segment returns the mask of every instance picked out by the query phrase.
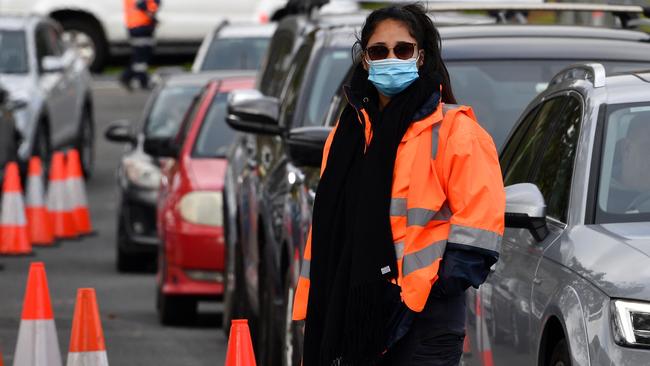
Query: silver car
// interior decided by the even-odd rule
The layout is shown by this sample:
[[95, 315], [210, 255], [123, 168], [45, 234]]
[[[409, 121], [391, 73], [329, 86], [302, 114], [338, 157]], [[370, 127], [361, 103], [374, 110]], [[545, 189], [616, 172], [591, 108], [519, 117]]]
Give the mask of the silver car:
[[607, 76], [601, 64], [582, 64], [568, 68], [556, 75], [548, 88], [528, 106], [503, 148], [500, 159], [507, 194], [506, 227], [499, 261], [480, 290], [469, 292], [466, 354], [463, 363], [472, 365], [650, 365], [650, 71], [624, 73]]
[[84, 62], [74, 49], [66, 47], [61, 37], [62, 31], [58, 24], [47, 18], [32, 16], [0, 16], [0, 82], [9, 91], [11, 99], [26, 102], [28, 105], [15, 113], [17, 136], [17, 158], [23, 164], [33, 155], [37, 155], [47, 161], [52, 151], [65, 147], [75, 147], [79, 149], [85, 174], [90, 174], [93, 158], [93, 108], [90, 83], [91, 79]]

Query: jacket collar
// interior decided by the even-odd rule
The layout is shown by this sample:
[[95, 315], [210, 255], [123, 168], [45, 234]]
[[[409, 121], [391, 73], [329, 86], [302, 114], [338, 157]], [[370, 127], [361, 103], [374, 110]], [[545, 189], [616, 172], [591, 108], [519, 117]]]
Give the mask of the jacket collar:
[[[440, 100], [442, 94], [438, 91], [434, 91], [431, 96], [413, 116], [413, 122], [404, 135], [402, 139], [403, 142], [417, 136], [430, 126], [441, 121], [443, 117]], [[357, 112], [359, 118], [365, 118], [368, 114], [361, 111], [367, 108], [363, 105], [370, 102], [370, 97], [361, 95], [360, 93], [356, 92], [349, 86], [345, 85], [343, 89], [346, 98], [348, 102]], [[366, 123], [370, 124], [373, 122], [367, 119]], [[358, 121], [361, 123], [364, 121]]]

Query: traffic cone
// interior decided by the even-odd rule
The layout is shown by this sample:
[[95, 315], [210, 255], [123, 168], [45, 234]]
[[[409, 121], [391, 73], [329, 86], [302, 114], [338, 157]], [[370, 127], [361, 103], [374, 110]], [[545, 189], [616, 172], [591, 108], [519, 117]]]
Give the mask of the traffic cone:
[[482, 366], [494, 366], [493, 356], [485, 319], [482, 313], [481, 302], [481, 292], [479, 288], [476, 297], [476, 307], [477, 329], [477, 336], [478, 340], [477, 343], [478, 349], [480, 356]]
[[256, 364], [255, 359], [248, 322], [246, 319], [233, 319], [231, 325], [227, 352], [225, 366], [255, 366]]
[[67, 152], [66, 161], [66, 185], [68, 190], [69, 196], [72, 200], [72, 210], [76, 229], [78, 234], [83, 235], [91, 234], [93, 231], [87, 202], [87, 198], [79, 153], [75, 148]]
[[61, 366], [61, 356], [46, 277], [45, 267], [42, 262], [33, 262], [30, 266], [21, 319], [13, 366]]
[[66, 366], [108, 366], [108, 362], [102, 327], [97, 304], [95, 290], [92, 288], [80, 288], [77, 292], [77, 297], [75, 306], [69, 350], [67, 362]]
[[45, 204], [45, 192], [43, 178], [42, 164], [39, 157], [35, 156], [29, 160], [26, 193], [26, 212], [29, 234], [33, 245], [41, 245], [50, 246], [54, 244], [54, 234], [50, 215]]
[[18, 166], [15, 162], [11, 162], [6, 165], [3, 186], [2, 209], [0, 220], [0, 254], [13, 255], [23, 255], [32, 253], [32, 249], [27, 227], [27, 219], [26, 219]]
[[55, 152], [52, 157], [50, 169], [49, 185], [46, 199], [47, 207], [50, 213], [55, 238], [67, 239], [76, 238], [77, 234], [75, 226], [74, 216], [71, 205], [71, 201], [68, 196], [68, 191], [66, 188], [66, 184], [64, 156], [63, 152]]

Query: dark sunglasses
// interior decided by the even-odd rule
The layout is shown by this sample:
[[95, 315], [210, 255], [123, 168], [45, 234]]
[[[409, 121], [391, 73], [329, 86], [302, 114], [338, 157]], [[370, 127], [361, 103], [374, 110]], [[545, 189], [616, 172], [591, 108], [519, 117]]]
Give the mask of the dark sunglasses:
[[[395, 55], [399, 59], [406, 60], [412, 58], [415, 53], [416, 43], [402, 42], [398, 42], [392, 49]], [[385, 45], [374, 45], [366, 48], [366, 53], [369, 60], [373, 61], [386, 59], [389, 55], [391, 49]]]

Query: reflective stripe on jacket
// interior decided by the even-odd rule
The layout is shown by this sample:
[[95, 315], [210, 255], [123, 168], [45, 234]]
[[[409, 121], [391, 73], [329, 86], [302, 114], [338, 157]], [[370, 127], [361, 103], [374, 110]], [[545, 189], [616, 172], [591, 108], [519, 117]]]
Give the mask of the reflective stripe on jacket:
[[[433, 284], [438, 278], [438, 270], [448, 241], [467, 250], [498, 255], [504, 227], [505, 195], [496, 147], [488, 133], [479, 126], [470, 107], [462, 106], [445, 106], [441, 103], [434, 112], [420, 120], [413, 122], [405, 134], [398, 148], [393, 176], [392, 197], [389, 212], [398, 267], [398, 283], [401, 287], [402, 299], [411, 310], [419, 312], [423, 309]], [[303, 320], [306, 316], [310, 282], [309, 278], [311, 255], [311, 230], [306, 245], [294, 302], [293, 320]], [[365, 124], [366, 142], [372, 139], [371, 122], [365, 110], [359, 109], [360, 122]], [[321, 174], [325, 167], [335, 128], [328, 137], [324, 149]]]
[[154, 20], [152, 16], [158, 10], [160, 2], [159, 0], [124, 0], [124, 6], [125, 22], [128, 29], [131, 29], [144, 26], [150, 26], [154, 24]]

